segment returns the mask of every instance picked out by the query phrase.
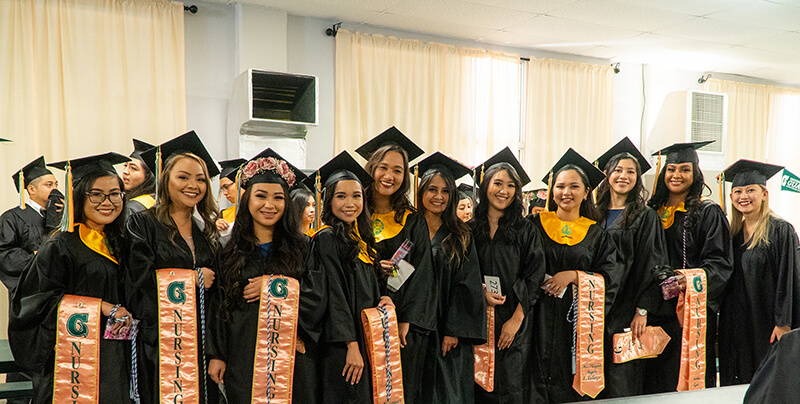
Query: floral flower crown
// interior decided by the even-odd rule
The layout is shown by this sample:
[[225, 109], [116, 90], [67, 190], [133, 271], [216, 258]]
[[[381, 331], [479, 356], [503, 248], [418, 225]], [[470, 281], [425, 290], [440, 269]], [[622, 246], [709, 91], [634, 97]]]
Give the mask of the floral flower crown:
[[286, 181], [290, 188], [294, 185], [296, 178], [295, 174], [290, 168], [286, 161], [277, 159], [273, 157], [267, 157], [265, 158], [259, 158], [247, 163], [242, 170], [241, 175], [241, 180], [242, 184], [245, 184], [256, 175], [264, 173], [269, 171], [273, 171]]

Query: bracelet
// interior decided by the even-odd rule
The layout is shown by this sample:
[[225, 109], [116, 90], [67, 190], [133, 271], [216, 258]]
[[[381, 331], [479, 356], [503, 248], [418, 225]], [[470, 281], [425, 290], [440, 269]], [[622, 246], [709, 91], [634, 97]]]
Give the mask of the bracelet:
[[110, 311], [109, 315], [107, 316], [110, 318], [114, 318], [115, 315], [118, 308], [121, 307], [121, 304], [116, 304]]
[[114, 321], [118, 323], [121, 322], [123, 322], [132, 317], [131, 313], [126, 314], [128, 315], [121, 317], [123, 318], [114, 318]]

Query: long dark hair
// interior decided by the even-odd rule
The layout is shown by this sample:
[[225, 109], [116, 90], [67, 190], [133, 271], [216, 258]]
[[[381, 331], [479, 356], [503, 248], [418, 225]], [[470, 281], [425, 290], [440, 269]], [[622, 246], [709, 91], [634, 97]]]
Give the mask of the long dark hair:
[[[296, 208], [287, 196], [284, 211], [281, 217], [275, 225], [273, 233], [272, 244], [266, 257], [262, 258], [259, 250], [254, 228], [254, 220], [249, 208], [249, 203], [253, 190], [253, 186], [249, 186], [243, 194], [237, 213], [230, 240], [221, 250], [219, 255], [221, 267], [220, 274], [224, 297], [221, 306], [221, 310], [223, 321], [227, 319], [231, 311], [243, 304], [242, 294], [245, 286], [240, 279], [242, 271], [249, 260], [262, 260], [262, 266], [269, 268], [270, 273], [298, 278], [304, 273], [304, 259], [307, 249], [307, 238], [298, 231], [299, 225], [297, 221]], [[280, 184], [283, 189], [285, 195], [289, 195], [288, 185], [276, 175], [275, 183]]]
[[579, 215], [581, 216], [597, 222], [601, 221], [601, 216], [596, 207], [595, 206], [590, 184], [587, 174], [579, 167], [572, 164], [567, 164], [555, 172], [552, 176], [549, 195], [549, 211], [557, 211], [558, 207], [554, 200], [553, 191], [556, 181], [556, 180], [561, 173], [572, 170], [578, 174], [583, 184], [586, 188], [587, 193], [587, 197], [581, 202]]
[[[344, 247], [338, 250], [341, 261], [348, 262], [355, 260], [359, 253], [359, 244], [357, 240], [352, 237], [354, 225], [346, 223], [337, 217], [332, 210], [332, 202], [336, 187], [341, 180], [331, 183], [323, 189], [323, 201], [322, 219], [325, 224], [331, 226], [336, 237], [340, 240]], [[373, 228], [370, 211], [365, 202], [362, 211], [355, 221], [359, 235], [366, 244], [368, 253], [376, 265], [377, 269], [378, 258], [376, 250], [377, 245], [373, 233]], [[362, 184], [362, 195], [366, 193]], [[342, 180], [347, 180], [350, 178], [344, 178]]]
[[597, 200], [596, 205], [603, 221], [608, 218], [611, 195], [611, 188], [609, 182], [610, 175], [614, 171], [621, 160], [631, 160], [635, 166], [636, 174], [636, 183], [626, 196], [625, 208], [621, 215], [620, 222], [623, 228], [627, 228], [634, 220], [639, 213], [645, 208], [648, 192], [643, 184], [641, 167], [637, 159], [629, 153], [625, 152], [616, 155], [610, 159], [604, 168], [606, 172], [607, 176], [597, 188]]
[[[403, 180], [398, 190], [390, 197], [390, 201], [392, 208], [395, 213], [394, 218], [395, 222], [401, 223], [406, 210], [416, 211], [408, 198], [407, 194], [410, 187], [408, 155], [404, 149], [397, 145], [390, 144], [377, 149], [370, 157], [365, 165], [365, 169], [374, 179], [374, 174], [377, 167], [388, 152], [397, 152], [402, 156], [403, 162]], [[365, 208], [369, 207], [370, 212], [375, 211], [375, 205], [373, 193], [376, 192], [374, 188], [376, 181], [365, 189]]]
[[151, 169], [147, 165], [146, 163], [140, 160], [136, 160], [139, 161], [145, 176], [143, 182], [130, 190], [126, 190], [125, 193], [126, 200], [130, 200], [139, 196], [147, 194], [155, 194], [155, 177]]
[[503, 215], [499, 220], [498, 227], [496, 235], [500, 235], [501, 239], [508, 243], [513, 242], [516, 236], [517, 230], [517, 224], [524, 219], [523, 215], [524, 207], [521, 188], [521, 180], [515, 169], [508, 163], [502, 162], [492, 165], [489, 169], [485, 171], [483, 179], [480, 183], [478, 193], [478, 204], [475, 210], [474, 218], [475, 222], [475, 232], [474, 237], [477, 239], [488, 239], [490, 234], [488, 217], [489, 205], [487, 197], [487, 190], [494, 176], [501, 171], [506, 171], [513, 182], [515, 187], [515, 193], [511, 204], [504, 210]]
[[449, 232], [442, 243], [443, 249], [449, 260], [452, 268], [458, 268], [468, 252], [471, 233], [469, 226], [457, 217], [456, 212], [459, 199], [455, 181], [449, 170], [444, 170], [437, 166], [434, 167], [425, 172], [421, 178], [417, 193], [417, 205], [420, 213], [424, 215], [426, 210], [422, 201], [422, 197], [433, 179], [438, 175], [444, 180], [448, 191], [448, 201], [444, 211], [441, 216], [442, 224]]
[[308, 199], [313, 196], [311, 192], [305, 188], [301, 186], [291, 191], [291, 203], [293, 206], [293, 212], [298, 228], [301, 232], [305, 232], [307, 229], [302, 228], [303, 226], [303, 220], [305, 209], [308, 203]]
[[[95, 170], [83, 176], [73, 187], [73, 218], [75, 223], [85, 223], [84, 210], [84, 204], [88, 198], [87, 194], [94, 184], [97, 179], [105, 177], [116, 177], [121, 193], [124, 188], [124, 183], [117, 173], [113, 171], [101, 170]], [[119, 211], [120, 213], [115, 220], [104, 226], [104, 231], [108, 244], [109, 250], [119, 261], [121, 257], [119, 255], [123, 250], [125, 211], [125, 199], [124, 197]]]
[[[693, 174], [693, 181], [684, 200], [684, 207], [687, 211], [688, 227], [692, 226], [696, 219], [698, 211], [702, 201], [702, 195], [704, 188], [708, 188], [705, 183], [703, 174], [698, 165], [692, 162]], [[648, 202], [647, 205], [655, 210], [659, 209], [666, 204], [669, 198], [670, 192], [666, 185], [664, 178], [669, 164], [665, 164], [658, 176], [656, 180], [656, 190]]]

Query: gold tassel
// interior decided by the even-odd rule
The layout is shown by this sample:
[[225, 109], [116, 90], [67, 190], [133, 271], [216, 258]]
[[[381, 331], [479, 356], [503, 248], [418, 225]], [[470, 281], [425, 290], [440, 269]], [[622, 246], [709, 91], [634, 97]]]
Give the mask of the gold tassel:
[[417, 209], [418, 201], [418, 173], [419, 169], [418, 165], [414, 167], [414, 208]]
[[315, 230], [319, 230], [321, 227], [321, 178], [320, 173], [318, 170], [316, 173], [314, 188], [315, 198]]
[[725, 194], [725, 185], [724, 172], [722, 172], [717, 176], [717, 180], [719, 185], [720, 201], [720, 203], [722, 207], [723, 213], [727, 215], [726, 207]]
[[550, 212], [550, 203], [551, 195], [552, 179], [553, 171], [551, 170], [548, 175], [548, 188], [546, 202], [545, 210]]
[[239, 168], [235, 177], [235, 184], [233, 184], [237, 187], [236, 190], [236, 196], [234, 204], [234, 218], [236, 218], [238, 206], [241, 202], [240, 197], [242, 193], [241, 192], [241, 183], [242, 179], [241, 177], [242, 171], [241, 167]]
[[157, 204], [159, 197], [159, 185], [161, 173], [162, 166], [161, 157], [161, 147], [159, 144], [156, 151], [155, 172], [154, 170], [155, 182], [156, 185], [155, 189], [156, 193], [155, 204]]
[[72, 232], [74, 225], [74, 219], [73, 190], [71, 164], [68, 160], [65, 169], [65, 196], [64, 207], [62, 210], [62, 218], [60, 227], [60, 231], [65, 232]]
[[23, 170], [20, 170], [18, 178], [18, 185], [20, 197], [20, 206], [19, 204], [20, 209], [26, 209], [26, 200], [25, 195], [27, 191], [25, 187], [24, 186], [24, 175]]
[[659, 177], [661, 169], [661, 151], [658, 152], [657, 162], [656, 173], [652, 192], [651, 197], [654, 196], [657, 188], [658, 177]]

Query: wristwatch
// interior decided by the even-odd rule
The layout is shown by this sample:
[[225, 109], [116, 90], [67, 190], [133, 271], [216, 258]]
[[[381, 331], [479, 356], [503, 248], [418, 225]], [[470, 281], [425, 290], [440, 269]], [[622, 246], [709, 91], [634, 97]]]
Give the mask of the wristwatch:
[[646, 316], [648, 313], [649, 312], [645, 309], [640, 309], [642, 308], [638, 309], [637, 310], [637, 314], [640, 316]]

